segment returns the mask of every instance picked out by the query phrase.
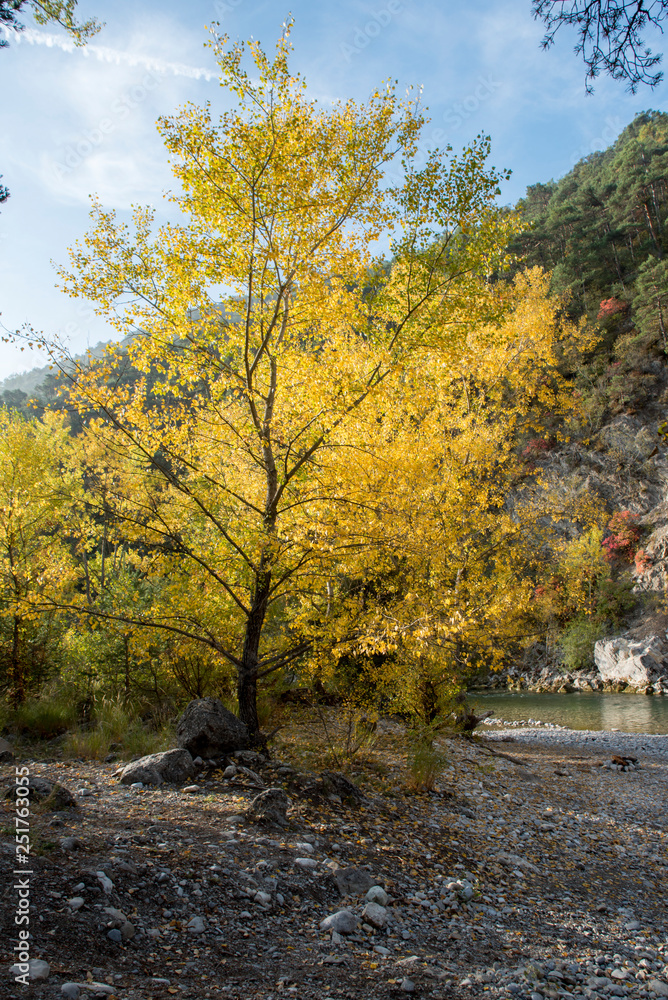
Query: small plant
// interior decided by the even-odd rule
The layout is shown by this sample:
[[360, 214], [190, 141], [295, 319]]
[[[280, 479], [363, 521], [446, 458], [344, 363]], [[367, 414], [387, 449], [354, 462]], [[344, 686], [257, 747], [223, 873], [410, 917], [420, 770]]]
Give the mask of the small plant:
[[438, 779], [446, 766], [448, 758], [442, 750], [434, 744], [438, 729], [438, 724], [432, 724], [419, 726], [409, 733], [409, 748], [407, 760], [408, 768], [408, 775], [407, 784], [410, 790], [417, 792], [432, 791]]
[[555, 441], [551, 438], [537, 437], [530, 440], [522, 452], [522, 457], [526, 460], [534, 460], [550, 452], [555, 447]]
[[610, 519], [607, 526], [611, 534], [601, 542], [608, 560], [612, 562], [617, 560], [627, 562], [633, 561], [642, 536], [642, 532], [638, 517], [627, 510], [615, 512]]
[[316, 727], [326, 743], [326, 760], [338, 769], [348, 770], [354, 760], [361, 751], [371, 749], [375, 743], [377, 738], [375, 717], [352, 701], [347, 701], [333, 710], [316, 701], [312, 706], [317, 720]]

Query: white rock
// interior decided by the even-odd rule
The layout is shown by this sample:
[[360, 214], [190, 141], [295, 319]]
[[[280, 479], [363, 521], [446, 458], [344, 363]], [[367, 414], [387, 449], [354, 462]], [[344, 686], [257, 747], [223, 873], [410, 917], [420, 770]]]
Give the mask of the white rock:
[[187, 927], [188, 931], [193, 934], [200, 934], [206, 932], [206, 924], [202, 917], [195, 915], [189, 920]]
[[295, 845], [297, 850], [299, 850], [307, 854], [311, 854], [314, 853], [314, 849], [313, 845], [307, 842], [300, 842]]
[[656, 979], [651, 979], [646, 985], [648, 990], [656, 993], [662, 997], [668, 997], [668, 984], [665, 983]]
[[365, 898], [369, 902], [375, 903], [381, 906], [386, 906], [389, 898], [385, 890], [380, 886], [372, 886], [367, 892]]
[[75, 896], [68, 900], [68, 906], [74, 911], [78, 910], [84, 906], [85, 902], [84, 898], [79, 896]]
[[9, 972], [15, 977], [27, 974], [30, 980], [43, 980], [47, 979], [50, 973], [50, 965], [45, 961], [37, 959], [32, 959], [25, 963], [20, 963], [12, 965]]
[[644, 689], [668, 669], [668, 647], [664, 641], [655, 634], [641, 641], [628, 639], [623, 636], [613, 639], [602, 639], [595, 643], [594, 658], [601, 677], [604, 681], [613, 682], [623, 681], [633, 688]]
[[100, 883], [105, 894], [110, 894], [113, 889], [114, 884], [104, 871], [96, 871], [96, 877]]
[[413, 981], [405, 976], [400, 985], [400, 989], [404, 992], [411, 993], [415, 991], [415, 985]]
[[355, 931], [358, 925], [358, 919], [349, 909], [343, 909], [327, 916], [320, 923], [320, 929], [326, 931], [332, 931], [341, 934], [350, 934]]
[[295, 858], [294, 862], [297, 866], [308, 869], [312, 869], [316, 868], [318, 863], [315, 859], [311, 858]]

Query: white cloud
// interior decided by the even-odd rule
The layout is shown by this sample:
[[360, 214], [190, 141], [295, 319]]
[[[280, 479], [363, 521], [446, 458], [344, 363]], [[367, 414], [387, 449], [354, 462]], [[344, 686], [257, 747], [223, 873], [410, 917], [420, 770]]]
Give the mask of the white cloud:
[[[90, 43], [84, 47], [76, 46], [70, 38], [31, 29], [27, 29], [18, 33], [11, 33], [13, 43], [45, 46], [49, 48], [57, 48], [65, 52], [78, 54], [86, 58], [93, 57], [99, 61], [118, 65], [139, 66], [155, 72], [194, 79], [210, 81], [219, 79], [219, 73], [202, 67], [195, 67], [135, 52], [122, 50]], [[8, 30], [4, 28], [4, 35], [10, 35]]]

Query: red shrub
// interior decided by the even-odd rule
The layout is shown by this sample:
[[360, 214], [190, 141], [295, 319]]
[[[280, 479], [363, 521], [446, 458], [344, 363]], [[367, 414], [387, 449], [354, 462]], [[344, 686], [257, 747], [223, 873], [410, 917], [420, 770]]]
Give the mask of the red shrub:
[[608, 319], [615, 315], [626, 311], [628, 307], [627, 303], [625, 303], [614, 297], [601, 301], [597, 318], [598, 321]]
[[607, 525], [610, 535], [602, 541], [602, 545], [605, 550], [607, 559], [611, 562], [618, 560], [629, 562], [635, 557], [642, 534], [637, 516], [627, 510], [617, 512], [611, 517]]

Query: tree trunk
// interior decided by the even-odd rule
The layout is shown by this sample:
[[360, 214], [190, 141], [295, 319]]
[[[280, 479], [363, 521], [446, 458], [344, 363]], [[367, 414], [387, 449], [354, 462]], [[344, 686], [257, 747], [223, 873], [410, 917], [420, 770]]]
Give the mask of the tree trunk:
[[124, 695], [126, 703], [129, 699], [130, 695], [130, 661], [129, 642], [128, 633], [123, 633], [124, 657]]
[[14, 615], [13, 624], [12, 644], [10, 658], [10, 671], [12, 700], [15, 708], [25, 702], [26, 694], [26, 679], [24, 673], [22, 660], [21, 637], [21, 620], [18, 615]]
[[267, 604], [271, 583], [271, 570], [265, 569], [267, 557], [263, 555], [256, 578], [254, 592], [246, 627], [241, 663], [238, 672], [238, 684], [237, 688], [239, 717], [247, 727], [251, 738], [259, 732], [259, 724], [257, 712], [257, 679], [260, 641], [267, 608]]

